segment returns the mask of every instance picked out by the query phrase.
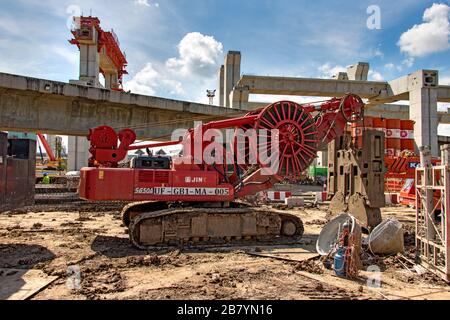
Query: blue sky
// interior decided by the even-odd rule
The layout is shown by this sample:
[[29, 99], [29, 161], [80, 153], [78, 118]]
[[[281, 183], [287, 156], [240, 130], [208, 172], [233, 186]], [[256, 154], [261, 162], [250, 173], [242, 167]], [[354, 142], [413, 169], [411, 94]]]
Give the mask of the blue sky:
[[[2, 0], [0, 14], [0, 71], [63, 81], [78, 78], [78, 49], [67, 42], [71, 35], [67, 26], [71, 15], [81, 12], [87, 15], [91, 12], [100, 18], [104, 29], [114, 28], [127, 55], [130, 75], [125, 77], [126, 88], [136, 92], [174, 98], [205, 102], [205, 90], [217, 88], [217, 69], [223, 60], [223, 54], [229, 50], [240, 50], [243, 56], [242, 72], [248, 74], [317, 77], [330, 77], [332, 73], [358, 61], [366, 61], [371, 63], [371, 80], [391, 80], [419, 69], [436, 69], [440, 71], [440, 83], [450, 85], [449, 42], [450, 27], [448, 21], [449, 1], [385, 0], [356, 1], [228, 0], [115, 0], [111, 1], [63, 0]], [[368, 29], [367, 24], [369, 5], [378, 5], [381, 15], [381, 29]]]

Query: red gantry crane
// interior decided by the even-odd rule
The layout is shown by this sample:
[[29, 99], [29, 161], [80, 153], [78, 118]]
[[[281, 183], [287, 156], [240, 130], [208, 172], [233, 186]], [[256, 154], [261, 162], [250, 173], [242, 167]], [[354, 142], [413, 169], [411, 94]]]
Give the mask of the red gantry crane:
[[[100, 26], [100, 20], [96, 17], [74, 17], [74, 23], [75, 27], [72, 31], [74, 38], [68, 42], [74, 45], [77, 45], [80, 50], [80, 80], [88, 80], [88, 78], [98, 78], [99, 71], [104, 75], [105, 81], [105, 87], [112, 90], [123, 91], [123, 75], [128, 74], [126, 70], [127, 62], [126, 57], [120, 48], [120, 44], [118, 38], [113, 30], [106, 32]], [[98, 84], [91, 84], [95, 86]]]
[[[123, 220], [129, 230], [131, 242], [140, 249], [150, 246], [186, 243], [197, 244], [211, 244], [235, 242], [244, 243], [250, 240], [296, 239], [303, 235], [303, 225], [301, 219], [294, 215], [272, 209], [250, 207], [237, 200], [270, 188], [276, 183], [285, 179], [299, 176], [315, 159], [318, 151], [344, 132], [347, 123], [360, 120], [363, 115], [364, 102], [357, 95], [349, 94], [342, 98], [336, 98], [317, 104], [299, 104], [287, 101], [281, 101], [249, 113], [242, 117], [206, 123], [188, 131], [182, 140], [135, 146], [136, 134], [129, 128], [116, 133], [112, 127], [102, 126], [91, 130], [88, 138], [91, 144], [90, 167], [81, 169], [80, 197], [88, 200], [117, 201], [137, 201], [123, 208]], [[132, 162], [130, 168], [118, 168], [118, 164], [125, 158], [130, 150], [182, 144], [183, 150], [179, 157], [137, 157]], [[202, 155], [215, 143], [214, 138], [206, 140], [209, 130], [234, 129], [234, 138], [224, 144], [216, 143], [212, 153], [224, 161], [207, 162]], [[251, 153], [273, 143], [279, 151], [275, 152], [279, 165], [275, 172], [264, 173], [268, 166], [258, 153], [253, 163]], [[244, 144], [237, 143], [251, 128], [257, 135], [257, 140], [244, 139]], [[228, 149], [234, 151], [230, 158]], [[196, 152], [195, 148], [200, 148], [200, 152]], [[244, 161], [239, 161], [240, 156]]]

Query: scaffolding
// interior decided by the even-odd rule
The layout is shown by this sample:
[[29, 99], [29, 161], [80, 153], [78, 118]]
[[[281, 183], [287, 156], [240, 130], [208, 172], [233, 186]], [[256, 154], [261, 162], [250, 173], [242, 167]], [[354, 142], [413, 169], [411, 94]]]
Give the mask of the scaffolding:
[[442, 165], [432, 167], [430, 149], [426, 147], [421, 148], [421, 167], [416, 169], [416, 256], [419, 263], [428, 270], [445, 280], [446, 282], [450, 282], [450, 176], [450, 165], [448, 161], [443, 161], [448, 158], [448, 154], [450, 150], [450, 145], [446, 145], [441, 148], [442, 152]]

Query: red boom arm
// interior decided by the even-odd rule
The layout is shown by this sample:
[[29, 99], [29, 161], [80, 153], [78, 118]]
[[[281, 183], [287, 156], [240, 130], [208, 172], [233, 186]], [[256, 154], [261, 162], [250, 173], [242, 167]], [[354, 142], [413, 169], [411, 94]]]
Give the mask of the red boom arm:
[[48, 157], [49, 157], [50, 161], [56, 161], [56, 158], [49, 144], [45, 138], [43, 134], [39, 133], [37, 133], [37, 135], [45, 149]]
[[[317, 155], [317, 151], [343, 133], [348, 122], [355, 122], [362, 119], [364, 104], [359, 96], [348, 94], [342, 98], [335, 98], [319, 104], [299, 104], [287, 101], [278, 102], [261, 109], [250, 112], [243, 117], [211, 122], [188, 131], [183, 140], [144, 145], [133, 145], [137, 135], [130, 129], [121, 130], [118, 134], [112, 128], [104, 126], [91, 130], [88, 138], [92, 144], [90, 150], [92, 157], [89, 162], [90, 167], [109, 168], [116, 168], [119, 162], [125, 159], [128, 151], [137, 149], [159, 147], [181, 144], [183, 148], [182, 157], [173, 159], [172, 172], [212, 173], [218, 176], [217, 185], [232, 185], [234, 197], [240, 197], [253, 194], [271, 188], [273, 184], [286, 178], [295, 178], [300, 176], [311, 164]], [[215, 140], [203, 141], [203, 137], [211, 129], [228, 129], [234, 129], [234, 138], [225, 145], [221, 144], [215, 153], [219, 152], [224, 161], [211, 163], [202, 158], [205, 151], [209, 149]], [[275, 144], [278, 148], [276, 171], [270, 174], [264, 172], [270, 166], [255, 152]], [[244, 139], [244, 144], [239, 144], [240, 139], [251, 129], [257, 134], [256, 140]], [[242, 155], [243, 162], [238, 161], [238, 155]], [[248, 161], [256, 154], [255, 162]], [[196, 152], [195, 148], [200, 148], [200, 153]], [[230, 157], [230, 149], [233, 153]]]

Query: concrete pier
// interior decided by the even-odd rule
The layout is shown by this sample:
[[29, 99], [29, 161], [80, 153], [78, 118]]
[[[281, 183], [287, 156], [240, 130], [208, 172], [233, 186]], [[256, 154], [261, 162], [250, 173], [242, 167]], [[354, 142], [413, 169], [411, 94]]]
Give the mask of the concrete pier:
[[224, 69], [224, 106], [227, 107], [232, 108], [233, 106], [230, 101], [230, 94], [233, 90], [235, 86], [241, 78], [241, 53], [238, 51], [229, 51], [225, 58]]

